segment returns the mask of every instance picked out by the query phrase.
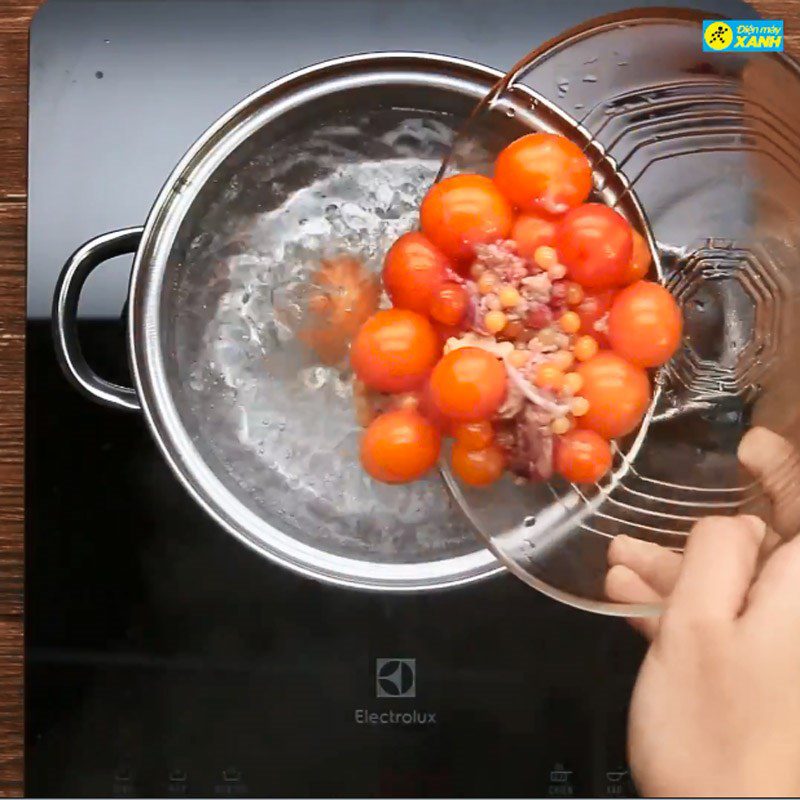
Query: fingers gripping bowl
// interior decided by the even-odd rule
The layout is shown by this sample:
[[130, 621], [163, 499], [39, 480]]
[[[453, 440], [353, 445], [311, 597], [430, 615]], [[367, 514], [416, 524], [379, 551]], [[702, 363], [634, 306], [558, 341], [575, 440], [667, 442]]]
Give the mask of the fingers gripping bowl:
[[[233, 535], [268, 558], [316, 579], [359, 588], [416, 591], [463, 584], [491, 576], [504, 568], [479, 541], [436, 475], [406, 487], [377, 487], [358, 467], [359, 431], [352, 414], [352, 387], [338, 370], [319, 361], [291, 324], [298, 296], [320, 268], [320, 258], [335, 259], [346, 250], [377, 273], [391, 242], [416, 226], [416, 211], [458, 127], [501, 74], [457, 59], [415, 54], [387, 54], [342, 59], [296, 73], [250, 96], [214, 125], [183, 158], [159, 195], [144, 227], [106, 234], [81, 247], [65, 266], [53, 301], [56, 348], [67, 375], [82, 392], [110, 406], [143, 411], [162, 453], [195, 500]], [[75, 317], [80, 289], [90, 271], [112, 255], [135, 251], [129, 302], [129, 354], [136, 388], [115, 387], [93, 373], [79, 351]], [[498, 107], [476, 156], [488, 166], [505, 143], [534, 129], [562, 133], [584, 148], [593, 168], [599, 198], [616, 208], [653, 246], [641, 209], [619, 173], [569, 117], [535, 93], [525, 90]], [[523, 515], [556, 513], [552, 497], [537, 491], [526, 496]], [[642, 429], [625, 447], [632, 453], [642, 435]]]

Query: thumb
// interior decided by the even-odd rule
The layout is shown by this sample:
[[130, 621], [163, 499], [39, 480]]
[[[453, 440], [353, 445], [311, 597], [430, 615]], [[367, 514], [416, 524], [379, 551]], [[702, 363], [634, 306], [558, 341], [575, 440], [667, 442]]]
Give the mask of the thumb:
[[777, 533], [785, 539], [793, 537], [800, 529], [800, 456], [795, 448], [783, 437], [763, 427], [754, 427], [744, 435], [738, 449], [738, 456], [741, 463], [760, 483], [772, 504], [772, 526]]

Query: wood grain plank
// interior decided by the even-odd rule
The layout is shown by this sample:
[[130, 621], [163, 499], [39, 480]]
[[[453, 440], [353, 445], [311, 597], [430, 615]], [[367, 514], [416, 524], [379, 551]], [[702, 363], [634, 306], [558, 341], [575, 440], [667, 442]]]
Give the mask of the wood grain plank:
[[24, 559], [23, 528], [24, 506], [23, 473], [25, 282], [25, 246], [27, 205], [26, 168], [28, 28], [38, 4], [35, 0], [18, 0], [0, 5], [0, 412], [0, 588], [0, 796], [21, 796], [23, 789], [24, 772], [23, 751], [24, 727], [23, 677], [23, 583]]
[[[24, 553], [23, 540], [23, 474], [25, 275], [25, 219], [27, 211], [26, 160], [28, 28], [39, 0], [1, 0], [0, 5], [0, 412], [0, 595], [0, 796], [20, 796], [23, 788], [23, 638], [22, 618]], [[800, 54], [800, 0], [755, 0], [752, 4], [764, 17], [784, 19], [787, 50], [796, 55]]]

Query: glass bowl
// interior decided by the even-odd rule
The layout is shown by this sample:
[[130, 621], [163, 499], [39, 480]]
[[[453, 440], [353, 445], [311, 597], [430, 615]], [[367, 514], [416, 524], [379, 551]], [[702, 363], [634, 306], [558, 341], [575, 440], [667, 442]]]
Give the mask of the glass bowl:
[[[659, 606], [616, 603], [606, 597], [607, 549], [620, 533], [680, 551], [692, 524], [707, 514], [769, 513], [764, 484], [793, 480], [794, 455], [777, 461], [767, 479], [756, 482], [741, 465], [736, 453], [743, 435], [756, 424], [771, 429], [794, 448], [800, 434], [796, 368], [800, 346], [798, 296], [800, 187], [798, 183], [800, 80], [797, 64], [781, 53], [702, 53], [702, 14], [671, 9], [635, 11], [598, 18], [543, 44], [515, 66], [473, 115], [474, 125], [499, 105], [531, 89], [575, 116], [577, 129], [590, 140], [586, 151], [610, 160], [629, 188], [609, 204], [618, 205], [634, 195], [645, 212], [654, 258], [653, 278], [662, 281], [679, 301], [684, 317], [684, 340], [675, 357], [654, 375], [654, 404], [637, 434], [617, 447], [613, 475], [590, 489], [557, 482], [522, 486], [507, 478], [488, 491], [465, 488], [444, 468], [450, 489], [493, 553], [520, 579], [549, 596], [582, 609], [611, 615], [640, 616], [658, 613]], [[475, 135], [469, 125], [459, 136], [448, 170], [462, 167]], [[607, 179], [595, 174], [595, 190], [602, 193]]]

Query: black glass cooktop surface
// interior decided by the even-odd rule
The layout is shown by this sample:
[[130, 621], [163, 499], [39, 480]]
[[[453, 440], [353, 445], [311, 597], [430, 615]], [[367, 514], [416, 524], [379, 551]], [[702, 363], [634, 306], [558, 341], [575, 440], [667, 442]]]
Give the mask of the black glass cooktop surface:
[[[195, 505], [163, 462], [140, 417], [95, 406], [68, 386], [54, 360], [48, 312], [56, 276], [66, 257], [83, 241], [100, 232], [141, 223], [162, 182], [187, 147], [213, 120], [250, 91], [294, 69], [338, 55], [375, 50], [435, 50], [504, 68], [542, 39], [595, 14], [626, 7], [623, 2], [486, 0], [263, 0], [50, 0], [35, 19], [31, 41], [30, 194], [27, 384], [27, 793], [34, 796], [628, 796], [633, 789], [624, 770], [625, 708], [644, 647], [624, 623], [561, 607], [506, 575], [466, 588], [421, 596], [374, 595], [332, 588], [289, 573], [239, 545]], [[82, 300], [82, 338], [88, 359], [103, 375], [127, 383], [122, 312], [129, 262], [119, 258], [92, 277]], [[704, 3], [739, 17], [747, 14], [739, 3]]]

